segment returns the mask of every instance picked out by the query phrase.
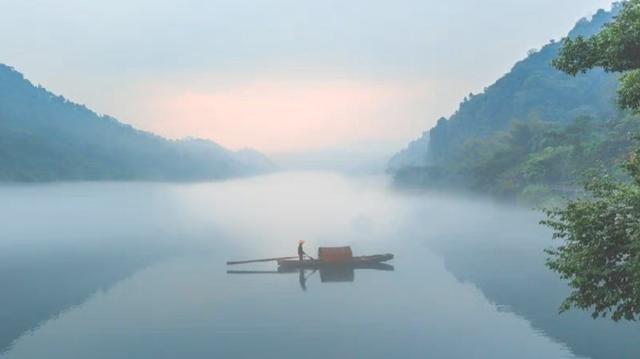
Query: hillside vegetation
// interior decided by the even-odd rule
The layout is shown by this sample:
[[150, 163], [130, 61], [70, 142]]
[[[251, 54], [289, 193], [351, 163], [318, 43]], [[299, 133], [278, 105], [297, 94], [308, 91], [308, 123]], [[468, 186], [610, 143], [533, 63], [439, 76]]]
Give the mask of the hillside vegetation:
[[229, 151], [210, 141], [191, 139], [172, 141], [124, 124], [109, 116], [101, 116], [83, 106], [71, 102], [27, 81], [22, 74], [7, 66], [0, 64], [0, 181], [104, 180], [206, 180], [253, 174], [270, 170], [274, 167], [267, 158], [252, 150], [235, 152]]
[[[616, 102], [616, 92], [619, 83], [618, 75], [599, 68], [591, 69], [574, 77], [553, 67], [552, 62], [558, 55], [563, 43], [552, 41], [537, 51], [533, 51], [523, 60], [517, 63], [508, 73], [486, 89], [483, 93], [466, 97], [456, 112], [449, 119], [441, 118], [435, 126], [393, 158], [388, 168], [400, 185], [425, 187], [464, 189], [507, 198], [515, 198], [527, 203], [538, 203], [556, 195], [565, 195], [577, 189], [582, 173], [589, 168], [601, 167], [614, 171], [631, 148], [633, 134], [639, 129], [631, 114], [619, 109]], [[620, 11], [621, 5], [616, 3], [611, 11], [600, 10], [590, 19], [581, 19], [569, 33], [567, 38], [589, 37], [599, 32]]]

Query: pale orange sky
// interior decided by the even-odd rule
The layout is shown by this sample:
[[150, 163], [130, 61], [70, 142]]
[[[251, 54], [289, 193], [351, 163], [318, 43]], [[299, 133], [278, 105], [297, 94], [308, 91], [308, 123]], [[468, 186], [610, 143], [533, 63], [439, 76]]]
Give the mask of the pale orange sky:
[[124, 116], [128, 118], [149, 118], [154, 120], [145, 123], [145, 128], [166, 137], [177, 138], [192, 136], [212, 139], [224, 146], [234, 149], [250, 146], [269, 153], [293, 152], [342, 145], [356, 141], [403, 141], [415, 135], [416, 129], [427, 125], [426, 113], [431, 91], [427, 83], [396, 83], [347, 79], [300, 80], [274, 76], [217, 86], [206, 85], [220, 83], [213, 75], [209, 81], [198, 78], [200, 85], [194, 86], [188, 81], [168, 84], [156, 83], [147, 84], [133, 91], [145, 94], [144, 98], [129, 108]]

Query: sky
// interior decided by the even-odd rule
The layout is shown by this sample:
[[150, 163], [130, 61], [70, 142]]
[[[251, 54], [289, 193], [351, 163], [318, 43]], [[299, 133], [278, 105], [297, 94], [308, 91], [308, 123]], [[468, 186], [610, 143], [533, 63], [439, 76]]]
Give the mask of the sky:
[[210, 139], [232, 149], [250, 147], [272, 155], [293, 154], [368, 145], [398, 149], [431, 127], [439, 117], [451, 115], [465, 94], [480, 92], [507, 71], [530, 50], [564, 36], [579, 18], [592, 14], [599, 8], [610, 8], [610, 0], [460, 0], [456, 1], [410, 0], [383, 1], [373, 0], [229, 0], [120, 0], [98, 1], [74, 0], [0, 0], [0, 62], [14, 67], [33, 82], [103, 114], [109, 114], [128, 124], [171, 138], [194, 137]]

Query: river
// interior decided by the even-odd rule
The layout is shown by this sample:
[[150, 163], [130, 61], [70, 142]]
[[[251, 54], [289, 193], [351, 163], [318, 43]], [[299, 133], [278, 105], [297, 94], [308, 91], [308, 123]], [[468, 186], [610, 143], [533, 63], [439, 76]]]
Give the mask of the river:
[[[432, 193], [408, 193], [395, 190], [384, 177], [349, 177], [326, 172], [284, 172], [271, 175], [223, 182], [187, 184], [143, 183], [73, 183], [0, 186], [0, 358], [13, 358], [535, 358], [628, 358], [640, 356], [640, 327], [634, 323], [592, 319], [588, 312], [574, 311], [558, 314], [558, 307], [568, 291], [566, 285], [544, 266], [544, 249], [552, 244], [549, 230], [539, 225], [540, 212], [482, 200]], [[304, 272], [284, 273], [230, 274], [226, 270], [276, 271], [274, 262], [227, 267], [225, 261], [293, 255], [299, 239], [306, 239], [306, 250], [313, 255], [318, 246], [350, 245], [355, 254], [393, 253], [392, 270], [359, 269], [337, 273]]]

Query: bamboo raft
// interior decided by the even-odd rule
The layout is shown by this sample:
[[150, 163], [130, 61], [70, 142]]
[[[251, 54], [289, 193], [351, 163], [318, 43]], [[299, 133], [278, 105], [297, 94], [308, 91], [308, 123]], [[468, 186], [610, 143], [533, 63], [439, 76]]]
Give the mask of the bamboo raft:
[[350, 247], [320, 247], [318, 250], [318, 259], [310, 258], [301, 260], [299, 257], [280, 257], [241, 261], [233, 261], [227, 262], [227, 265], [231, 265], [260, 262], [276, 261], [279, 267], [279, 272], [285, 272], [291, 269], [301, 268], [308, 269], [315, 269], [337, 267], [362, 268], [376, 268], [386, 266], [382, 263], [394, 258], [394, 254], [383, 254], [364, 256], [353, 256]]

